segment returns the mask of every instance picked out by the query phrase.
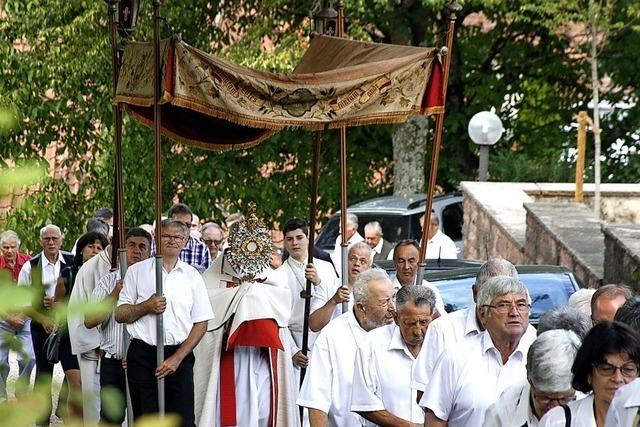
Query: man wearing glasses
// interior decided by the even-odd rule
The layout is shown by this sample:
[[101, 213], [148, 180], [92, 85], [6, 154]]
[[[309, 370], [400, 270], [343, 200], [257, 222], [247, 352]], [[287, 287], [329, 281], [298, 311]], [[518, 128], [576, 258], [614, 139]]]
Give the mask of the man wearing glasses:
[[482, 427], [486, 409], [495, 402], [504, 390], [513, 384], [526, 378], [526, 358], [529, 347], [536, 335], [526, 334], [529, 324], [530, 301], [526, 286], [518, 280], [510, 277], [498, 276], [488, 280], [479, 291], [477, 301], [481, 323], [485, 326], [485, 331], [463, 341], [455, 347], [445, 350], [437, 364], [419, 404], [426, 410], [426, 427], [447, 427]]
[[[189, 237], [189, 227], [181, 221], [169, 219], [162, 221], [162, 232], [159, 243], [162, 247], [163, 287], [164, 296], [156, 295], [155, 258], [141, 261], [130, 267], [125, 276], [122, 290], [119, 295], [115, 317], [117, 322], [125, 324], [132, 340], [127, 353], [127, 368], [132, 407], [136, 419], [142, 415], [158, 412], [157, 380], [165, 378], [165, 397], [167, 413], [177, 413], [181, 418], [181, 426], [194, 426], [194, 385], [193, 372], [194, 356], [192, 351], [206, 332], [207, 321], [213, 318], [213, 313], [202, 277], [196, 269], [179, 259], [180, 254]], [[156, 362], [156, 315], [163, 315], [164, 329], [164, 361], [158, 366]]]
[[201, 238], [202, 242], [206, 245], [209, 250], [212, 261], [216, 259], [219, 253], [221, 253], [225, 242], [224, 233], [221, 227], [217, 224], [212, 222], [208, 222], [203, 225], [201, 231]]

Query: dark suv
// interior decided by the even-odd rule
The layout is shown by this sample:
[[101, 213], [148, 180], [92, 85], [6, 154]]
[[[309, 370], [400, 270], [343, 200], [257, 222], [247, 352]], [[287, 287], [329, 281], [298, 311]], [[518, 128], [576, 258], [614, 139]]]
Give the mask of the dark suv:
[[[424, 213], [426, 204], [426, 195], [415, 195], [408, 198], [392, 196], [379, 197], [354, 204], [348, 208], [348, 212], [358, 215], [359, 224], [358, 231], [364, 238], [364, 226], [371, 221], [376, 221], [380, 222], [385, 239], [392, 243], [405, 239], [413, 239], [420, 240], [422, 233], [419, 220]], [[434, 197], [432, 206], [435, 213], [439, 218], [441, 230], [455, 242], [460, 254], [462, 239], [463, 207], [463, 195], [459, 192]], [[320, 248], [329, 252], [333, 251], [336, 239], [339, 233], [340, 213], [338, 212], [331, 217], [318, 236], [315, 243]]]

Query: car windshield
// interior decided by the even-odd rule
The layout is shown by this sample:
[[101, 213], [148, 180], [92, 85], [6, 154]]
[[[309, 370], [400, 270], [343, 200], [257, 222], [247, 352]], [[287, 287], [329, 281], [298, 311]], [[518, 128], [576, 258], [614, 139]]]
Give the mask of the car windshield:
[[[575, 290], [570, 275], [562, 273], [522, 273], [518, 277], [528, 288], [532, 301], [532, 308], [530, 316], [531, 323], [536, 323], [540, 316], [548, 310], [555, 307], [566, 305], [570, 296]], [[473, 301], [471, 287], [476, 277], [465, 277], [449, 280], [445, 280], [433, 282], [440, 291], [447, 313], [469, 307], [473, 305]]]

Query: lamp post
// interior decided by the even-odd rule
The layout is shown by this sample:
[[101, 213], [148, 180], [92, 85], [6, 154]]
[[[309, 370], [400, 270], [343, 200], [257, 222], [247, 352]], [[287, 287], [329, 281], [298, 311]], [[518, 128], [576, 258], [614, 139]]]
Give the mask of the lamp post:
[[498, 116], [494, 113], [492, 108], [492, 111], [483, 111], [476, 114], [471, 118], [468, 127], [468, 133], [473, 142], [480, 146], [480, 150], [479, 181], [487, 181], [488, 169], [489, 147], [495, 144], [500, 138], [504, 130], [502, 123]]

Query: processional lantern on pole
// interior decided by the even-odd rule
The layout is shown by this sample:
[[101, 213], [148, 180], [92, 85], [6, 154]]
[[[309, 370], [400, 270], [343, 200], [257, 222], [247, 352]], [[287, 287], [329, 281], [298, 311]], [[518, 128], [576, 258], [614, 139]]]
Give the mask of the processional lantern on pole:
[[321, 7], [319, 10], [312, 12], [314, 32], [316, 34], [333, 36], [337, 36], [338, 28], [338, 12], [333, 7], [331, 1], [323, 0]]
[[139, 0], [121, 0], [117, 2], [117, 29], [121, 37], [128, 39], [132, 33], [136, 30], [137, 25], [140, 2]]

